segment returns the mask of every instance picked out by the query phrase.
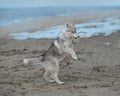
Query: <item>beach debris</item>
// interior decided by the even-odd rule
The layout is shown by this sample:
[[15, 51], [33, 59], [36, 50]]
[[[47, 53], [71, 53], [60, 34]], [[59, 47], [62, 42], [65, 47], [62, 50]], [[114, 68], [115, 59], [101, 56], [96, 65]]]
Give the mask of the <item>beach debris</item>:
[[107, 46], [111, 45], [111, 42], [106, 42], [103, 44]]

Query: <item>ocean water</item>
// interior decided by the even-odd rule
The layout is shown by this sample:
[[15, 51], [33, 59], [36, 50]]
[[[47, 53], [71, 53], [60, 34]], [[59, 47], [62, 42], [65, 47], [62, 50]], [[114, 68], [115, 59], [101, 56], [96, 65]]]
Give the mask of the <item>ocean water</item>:
[[[81, 36], [79, 37], [86, 37], [95, 36], [101, 34], [101, 33], [105, 35], [109, 35], [113, 32], [117, 32], [117, 30], [120, 30], [120, 17], [108, 17], [110, 18], [106, 18], [103, 20], [99, 20], [93, 21], [86, 23], [80, 24], [76, 24], [77, 33]], [[26, 32], [22, 32], [9, 34], [9, 37], [17, 40], [24, 40], [30, 38], [36, 39], [45, 38], [56, 38], [59, 33], [61, 30], [61, 29], [65, 27], [65, 25], [60, 25], [62, 26], [55, 26], [48, 29], [34, 32], [30, 33]]]
[[96, 10], [107, 10], [120, 9], [120, 6], [116, 6], [108, 7], [103, 6], [99, 7], [42, 7], [26, 8], [0, 8], [0, 26], [9, 24], [13, 23], [17, 23], [22, 22], [26, 20], [29, 20], [40, 17], [44, 17], [48, 16], [49, 17], [56, 16], [60, 16], [73, 15], [78, 14], [84, 11], [85, 13], [85, 11]]
[[[33, 18], [46, 17], [62, 16], [66, 16], [80, 14], [82, 12], [88, 11], [101, 10], [113, 10], [115, 9], [120, 10], [120, 6], [114, 6], [108, 7], [103, 6], [99, 7], [46, 7], [22, 8], [0, 8], [0, 26], [2, 26], [14, 23], [19, 23], [28, 20], [35, 19]], [[104, 20], [100, 20], [92, 21], [88, 23], [78, 24], [76, 25], [77, 31], [81, 37], [90, 37], [88, 36], [98, 35], [100, 33], [104, 33], [102, 34], [108, 35], [117, 30], [120, 30], [120, 18], [118, 17], [109, 17]], [[59, 26], [55, 26], [48, 29], [34, 32], [30, 33], [26, 32], [18, 32], [10, 34], [9, 35], [10, 38], [16, 39], [18, 40], [22, 40], [30, 38], [38, 39], [41, 38], [56, 38], [57, 36], [57, 35], [64, 26], [65, 25], [61, 25]]]
[[32, 19], [40, 17], [47, 17], [60, 16], [71, 15], [79, 13], [81, 10], [80, 8], [75, 7], [71, 8], [73, 7], [38, 7], [34, 8], [0, 8], [0, 25], [5, 25], [13, 23], [18, 23], [23, 21]]

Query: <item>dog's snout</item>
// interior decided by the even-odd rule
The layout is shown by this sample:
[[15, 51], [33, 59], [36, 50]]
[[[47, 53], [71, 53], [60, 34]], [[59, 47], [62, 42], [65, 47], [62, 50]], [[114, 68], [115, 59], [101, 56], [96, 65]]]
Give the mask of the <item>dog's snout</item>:
[[72, 33], [76, 33], [75, 29], [74, 31], [73, 29]]
[[77, 36], [77, 38], [80, 38], [80, 36]]

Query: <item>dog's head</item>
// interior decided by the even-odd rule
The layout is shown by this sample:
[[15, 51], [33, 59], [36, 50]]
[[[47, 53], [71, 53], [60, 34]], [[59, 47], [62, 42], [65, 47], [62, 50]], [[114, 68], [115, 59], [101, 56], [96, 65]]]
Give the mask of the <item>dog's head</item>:
[[76, 33], [76, 28], [74, 24], [66, 24], [66, 30], [67, 32]]
[[75, 39], [79, 38], [79, 36], [76, 31], [76, 26], [73, 24], [67, 24], [66, 27], [66, 32], [69, 32], [74, 39], [75, 37]]

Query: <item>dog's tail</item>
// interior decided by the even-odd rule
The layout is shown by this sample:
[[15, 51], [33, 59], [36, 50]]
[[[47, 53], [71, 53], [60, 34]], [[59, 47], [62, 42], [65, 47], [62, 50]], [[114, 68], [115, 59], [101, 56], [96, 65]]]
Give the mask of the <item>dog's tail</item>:
[[39, 65], [40, 63], [41, 60], [42, 62], [42, 57], [38, 57], [40, 58], [27, 58], [23, 59], [23, 64], [26, 65], [30, 64], [33, 65]]
[[23, 59], [23, 63], [26, 65], [30, 63], [30, 60], [28, 59]]

